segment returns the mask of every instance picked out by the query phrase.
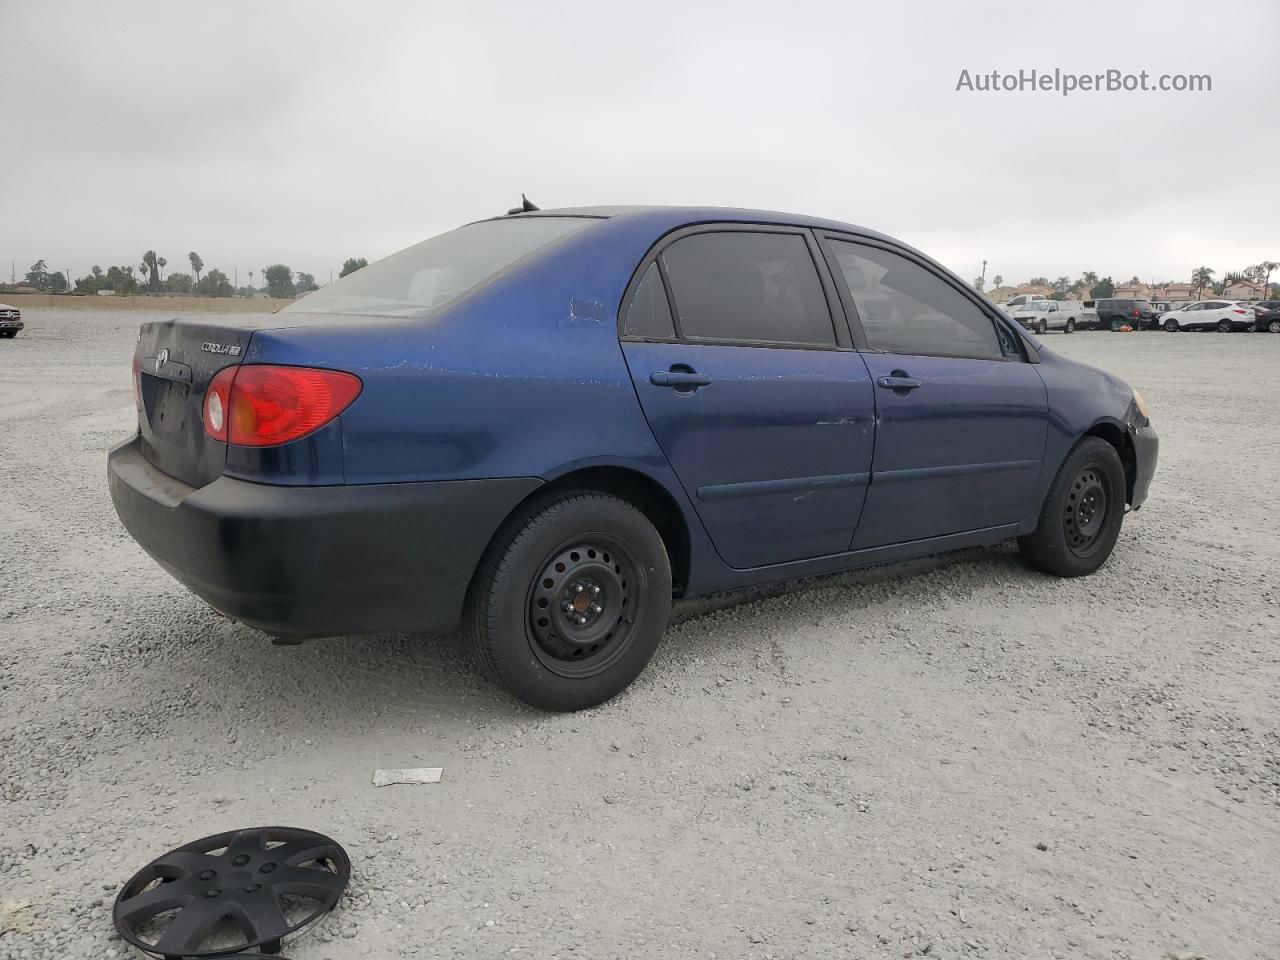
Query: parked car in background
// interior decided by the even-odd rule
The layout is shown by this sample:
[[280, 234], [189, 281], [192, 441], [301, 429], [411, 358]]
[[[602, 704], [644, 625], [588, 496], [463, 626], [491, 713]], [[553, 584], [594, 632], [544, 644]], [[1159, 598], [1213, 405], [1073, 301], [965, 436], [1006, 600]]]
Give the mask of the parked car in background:
[[1152, 301], [1151, 305], [1154, 316], [1153, 319], [1158, 322], [1160, 317], [1165, 313], [1169, 312], [1173, 309], [1173, 305], [1169, 302], [1163, 301]]
[[642, 672], [665, 632], [673, 600], [1016, 538], [1032, 567], [1062, 577], [1095, 572], [1110, 555], [1128, 510], [1143, 505], [1156, 464], [1158, 441], [1141, 396], [1119, 377], [1054, 354], [953, 273], [890, 236], [839, 222], [763, 211], [713, 208], [624, 207], [522, 212], [474, 223], [418, 244], [329, 284], [274, 315], [155, 320], [142, 325], [133, 358], [138, 430], [108, 454], [109, 493], [127, 530], [166, 570], [226, 615], [284, 639], [361, 632], [448, 630], [465, 620], [480, 665], [525, 703], [553, 710], [581, 710], [614, 697]]
[[1252, 305], [1254, 309], [1255, 315], [1253, 329], [1258, 332], [1280, 333], [1280, 301], [1263, 301]]
[[1136, 330], [1149, 329], [1154, 321], [1155, 314], [1149, 301], [1138, 299], [1114, 298], [1100, 298], [1095, 301], [1096, 316], [1094, 322], [1095, 329], [1109, 329], [1116, 332], [1126, 325]]
[[1224, 332], [1249, 329], [1255, 322], [1255, 312], [1246, 305], [1235, 301], [1219, 300], [1208, 300], [1193, 303], [1178, 310], [1170, 311], [1161, 317], [1160, 326], [1169, 333], [1181, 330], [1207, 330], [1214, 329]]
[[1003, 305], [1006, 310], [1014, 310], [1019, 308], [1030, 302], [1047, 300], [1048, 298], [1042, 295], [1036, 294], [1018, 295], [1011, 298]]
[[1049, 330], [1061, 330], [1066, 333], [1072, 333], [1086, 321], [1082, 303], [1078, 301], [1037, 300], [1027, 303], [1009, 313], [1024, 329], [1032, 330], [1042, 335]]
[[14, 338], [24, 327], [20, 310], [9, 305], [0, 303], [0, 337], [7, 338]]

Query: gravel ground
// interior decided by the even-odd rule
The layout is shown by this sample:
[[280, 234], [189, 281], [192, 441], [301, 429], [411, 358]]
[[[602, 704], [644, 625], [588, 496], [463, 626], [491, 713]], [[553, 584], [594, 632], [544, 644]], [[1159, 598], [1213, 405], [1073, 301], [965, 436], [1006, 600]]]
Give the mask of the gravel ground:
[[[1009, 546], [803, 583], [788, 593], [686, 607], [647, 673], [617, 701], [575, 716], [542, 715], [515, 704], [478, 679], [458, 638], [371, 637], [275, 648], [254, 632], [221, 620], [159, 570], [118, 526], [104, 484], [104, 451], [132, 429], [129, 363], [136, 317], [32, 310], [26, 332], [0, 346], [0, 570], [0, 958], [104, 958], [133, 953], [111, 933], [110, 904], [118, 883], [165, 849], [215, 831], [274, 822], [334, 835], [353, 854], [353, 882], [337, 911], [286, 946], [294, 960], [415, 957], [898, 957], [1273, 958], [1280, 955], [1280, 656], [1280, 544], [1271, 500], [1280, 466], [1280, 335], [1050, 334], [1052, 348], [1119, 373], [1145, 393], [1162, 436], [1162, 461], [1146, 508], [1127, 520], [1110, 564], [1097, 576], [1068, 582], [1032, 573]], [[441, 784], [373, 789], [374, 767], [444, 766]]]

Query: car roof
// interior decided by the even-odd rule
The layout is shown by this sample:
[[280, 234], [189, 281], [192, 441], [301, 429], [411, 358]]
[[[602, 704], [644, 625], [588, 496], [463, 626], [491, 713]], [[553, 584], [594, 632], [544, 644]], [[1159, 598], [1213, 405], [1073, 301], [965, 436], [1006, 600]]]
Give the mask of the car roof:
[[572, 216], [603, 218], [644, 219], [650, 223], [673, 229], [682, 226], [708, 222], [735, 222], [795, 226], [855, 233], [901, 244], [899, 240], [877, 231], [850, 223], [824, 218], [761, 209], [711, 206], [649, 205], [603, 205], [598, 206], [568, 207], [516, 213], [490, 219], [529, 217]]

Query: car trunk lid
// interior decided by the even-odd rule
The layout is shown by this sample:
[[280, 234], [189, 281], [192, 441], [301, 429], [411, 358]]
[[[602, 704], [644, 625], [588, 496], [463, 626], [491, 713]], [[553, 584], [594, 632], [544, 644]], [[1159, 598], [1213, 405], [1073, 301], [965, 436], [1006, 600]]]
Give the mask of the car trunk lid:
[[215, 480], [224, 470], [227, 445], [209, 438], [203, 427], [203, 404], [206, 386], [220, 369], [241, 363], [256, 325], [243, 316], [214, 321], [173, 319], [142, 324], [134, 358], [135, 382], [143, 456], [161, 471], [190, 486], [199, 487]]

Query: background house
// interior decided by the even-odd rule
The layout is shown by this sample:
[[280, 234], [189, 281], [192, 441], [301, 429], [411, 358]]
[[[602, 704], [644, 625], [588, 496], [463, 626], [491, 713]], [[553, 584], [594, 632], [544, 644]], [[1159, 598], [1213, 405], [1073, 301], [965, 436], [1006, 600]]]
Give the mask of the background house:
[[1246, 280], [1235, 280], [1224, 287], [1222, 293], [1223, 298], [1234, 300], [1262, 300], [1263, 290], [1261, 284]]

